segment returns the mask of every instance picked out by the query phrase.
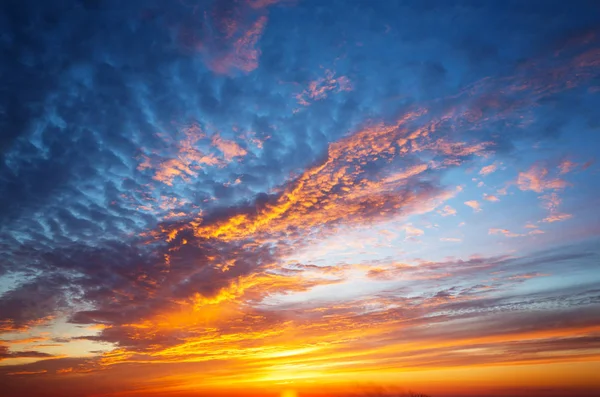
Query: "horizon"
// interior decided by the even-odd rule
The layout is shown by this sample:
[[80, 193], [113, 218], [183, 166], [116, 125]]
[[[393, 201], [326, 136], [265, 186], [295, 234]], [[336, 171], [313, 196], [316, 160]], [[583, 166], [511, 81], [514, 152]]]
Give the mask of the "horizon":
[[600, 392], [600, 194], [600, 54], [600, 7], [593, 1], [289, 0], [6, 0], [0, 7], [0, 230], [0, 394], [4, 397], [148, 397], [357, 397], [361, 396], [494, 397], [594, 396]]

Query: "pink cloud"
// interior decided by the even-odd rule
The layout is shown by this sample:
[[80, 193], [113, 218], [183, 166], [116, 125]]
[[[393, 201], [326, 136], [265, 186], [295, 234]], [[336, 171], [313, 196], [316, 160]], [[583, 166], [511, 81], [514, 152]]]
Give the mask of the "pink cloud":
[[484, 167], [479, 171], [479, 174], [485, 176], [490, 174], [496, 171], [497, 170], [497, 166], [496, 164], [492, 164]]
[[405, 225], [404, 229], [406, 233], [407, 238], [412, 238], [420, 236], [424, 234], [424, 231], [415, 227], [414, 227], [410, 224], [406, 225]]
[[484, 194], [484, 199], [488, 201], [495, 202], [500, 201], [499, 198], [493, 195]]
[[222, 152], [224, 157], [227, 162], [231, 161], [235, 157], [242, 157], [246, 155], [247, 151], [238, 145], [235, 141], [227, 140], [223, 138], [217, 134], [213, 136], [212, 141], [213, 145]]
[[479, 202], [475, 200], [472, 200], [464, 202], [464, 204], [470, 207], [476, 212], [480, 212], [481, 210], [481, 208]]
[[206, 66], [212, 71], [219, 74], [230, 74], [236, 71], [248, 73], [258, 68], [261, 51], [258, 45], [268, 22], [267, 13], [267, 8], [279, 2], [275, 0], [248, 0], [234, 3], [233, 9], [224, 10], [221, 3], [217, 1], [212, 9], [202, 13], [192, 12], [187, 23], [181, 27], [178, 32], [180, 44], [188, 50], [200, 53]]
[[143, 161], [138, 166], [138, 170], [154, 169], [154, 179], [170, 186], [175, 178], [179, 177], [185, 180], [190, 177], [195, 177], [200, 169], [206, 165], [211, 166], [219, 164], [219, 160], [211, 154], [206, 154], [197, 148], [197, 142], [205, 136], [198, 126], [193, 128], [189, 128], [184, 131], [185, 138], [173, 144], [167, 159], [163, 158], [153, 161], [149, 156], [142, 156]]
[[559, 212], [559, 207], [562, 201], [560, 197], [554, 191], [553, 193], [544, 195], [539, 197], [542, 201], [542, 206], [549, 211], [550, 215], [543, 219], [543, 223], [544, 222], [550, 223], [569, 219], [573, 216], [571, 214], [567, 214]]
[[557, 193], [553, 192], [554, 193], [544, 195], [539, 197], [542, 201], [543, 203], [543, 207], [548, 210], [552, 213], [556, 212], [562, 201], [560, 197], [559, 197]]
[[545, 232], [539, 229], [535, 229], [527, 233], [529, 235], [535, 235], [544, 234]]
[[252, 24], [252, 26], [233, 42], [231, 49], [224, 54], [211, 60], [207, 63], [210, 69], [215, 72], [221, 74], [227, 74], [236, 69], [243, 71], [247, 73], [252, 71], [258, 67], [258, 61], [261, 51], [257, 48], [257, 44], [262, 35], [268, 19], [266, 16], [262, 16]]
[[[491, 142], [482, 142], [471, 144], [464, 142], [452, 142], [448, 141], [443, 138], [439, 138], [427, 144], [417, 147], [413, 147], [413, 151], [417, 152], [421, 150], [432, 150], [438, 153], [453, 157], [448, 160], [455, 161], [454, 157], [464, 157], [473, 155], [482, 156], [487, 153], [489, 153], [489, 147], [494, 144]], [[449, 163], [446, 165], [458, 165], [453, 163]]]
[[349, 78], [345, 76], [336, 77], [334, 72], [330, 70], [325, 70], [325, 76], [310, 82], [307, 89], [296, 95], [296, 98], [299, 104], [305, 106], [309, 106], [312, 101], [320, 100], [326, 98], [330, 92], [351, 91], [353, 88]]
[[571, 161], [567, 159], [567, 160], [562, 161], [559, 165], [560, 175], [565, 174], [570, 172], [577, 167], [578, 164]]
[[561, 213], [554, 213], [543, 219], [543, 222], [551, 223], [561, 221], [567, 220], [573, 217], [572, 216], [571, 214]]
[[457, 211], [455, 209], [448, 205], [446, 205], [440, 210], [438, 210], [438, 213], [442, 216], [451, 216], [456, 215]]
[[569, 184], [565, 181], [558, 178], [548, 178], [549, 170], [539, 165], [533, 165], [528, 171], [519, 173], [517, 180], [517, 184], [520, 190], [525, 191], [529, 190], [540, 193], [545, 190], [556, 189], [564, 189]]
[[490, 228], [488, 232], [488, 234], [492, 235], [497, 234], [501, 234], [507, 237], [518, 237], [522, 236], [521, 234], [517, 234], [509, 231], [510, 230], [505, 229], [495, 228]]
[[588, 169], [594, 162], [594, 160], [591, 160], [587, 161], [587, 162], [583, 164], [581, 169], [584, 170]]
[[523, 279], [521, 280], [529, 279], [537, 277], [543, 277], [550, 276], [550, 274], [541, 273], [537, 272], [534, 272], [530, 273], [526, 273], [512, 276], [507, 279], [514, 280]]

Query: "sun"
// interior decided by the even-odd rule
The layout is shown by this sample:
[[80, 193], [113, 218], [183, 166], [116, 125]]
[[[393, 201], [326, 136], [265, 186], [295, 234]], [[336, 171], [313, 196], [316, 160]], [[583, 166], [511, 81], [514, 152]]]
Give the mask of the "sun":
[[296, 397], [298, 396], [296, 392], [297, 391], [291, 390], [286, 390], [282, 392], [280, 397]]

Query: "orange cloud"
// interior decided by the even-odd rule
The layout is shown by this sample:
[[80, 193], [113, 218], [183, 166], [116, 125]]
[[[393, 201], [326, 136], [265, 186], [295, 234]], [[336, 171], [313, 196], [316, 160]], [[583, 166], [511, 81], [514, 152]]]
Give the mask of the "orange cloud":
[[39, 371], [23, 371], [11, 372], [7, 373], [7, 375], [12, 376], [32, 375], [35, 375], [44, 374], [48, 372], [45, 370], [41, 370]]
[[20, 339], [4, 340], [0, 340], [0, 343], [5, 342], [5, 343], [14, 344], [27, 344], [45, 341], [49, 340], [49, 338], [47, 337], [30, 337], [28, 338]]
[[267, 233], [271, 235], [284, 231], [292, 226], [301, 230], [340, 221], [362, 223], [368, 219], [382, 217], [400, 212], [419, 211], [438, 197], [433, 191], [404, 189], [400, 194], [391, 193], [402, 187], [409, 187], [428, 167], [422, 163], [377, 181], [364, 178], [365, 170], [364, 166], [375, 157], [392, 158], [412, 150], [410, 143], [429, 138], [423, 129], [410, 130], [403, 126], [424, 113], [420, 112], [407, 114], [394, 125], [377, 125], [369, 127], [330, 145], [328, 159], [321, 164], [307, 170], [290, 185], [275, 202], [253, 213], [241, 213], [226, 220], [213, 223], [201, 223], [194, 227], [196, 236], [224, 239], [240, 239], [252, 235]]

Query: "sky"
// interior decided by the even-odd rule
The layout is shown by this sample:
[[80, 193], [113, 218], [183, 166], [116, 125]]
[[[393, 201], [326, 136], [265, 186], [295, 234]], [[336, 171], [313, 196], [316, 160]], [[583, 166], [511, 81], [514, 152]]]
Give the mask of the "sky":
[[598, 1], [573, 1], [171, 0], [5, 0], [0, 7], [0, 391], [3, 397], [265, 396], [280, 397], [395, 396], [414, 391], [436, 397], [596, 395], [600, 387], [600, 123], [600, 11]]

